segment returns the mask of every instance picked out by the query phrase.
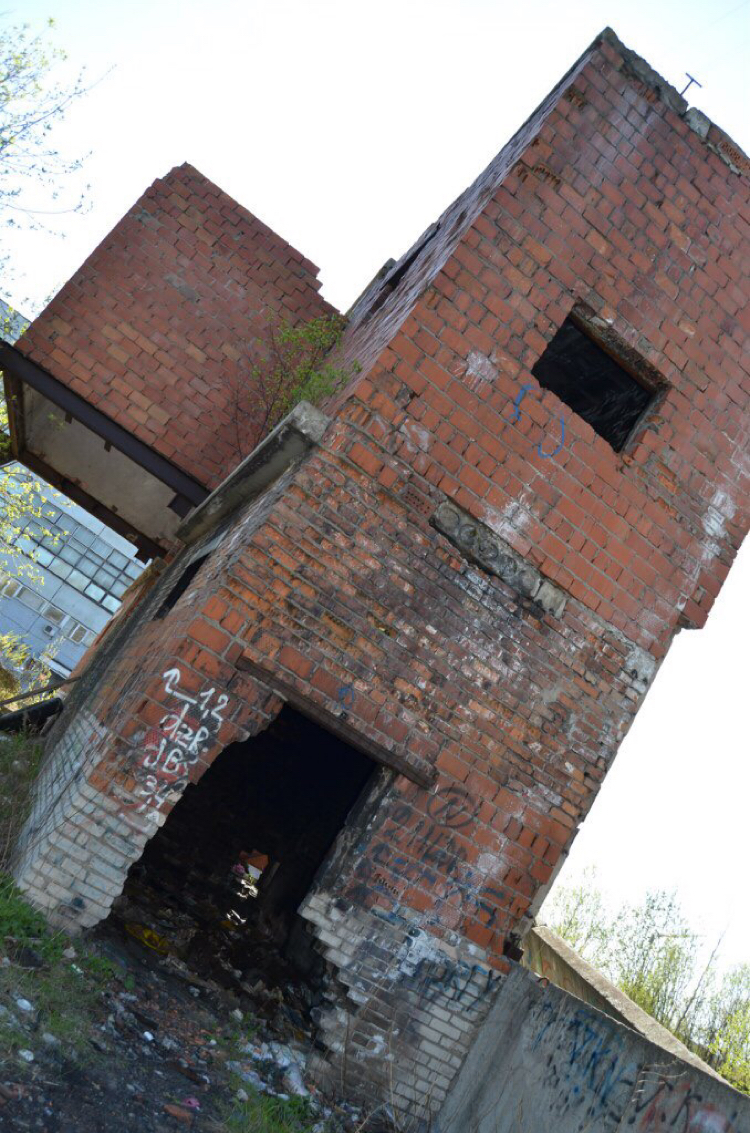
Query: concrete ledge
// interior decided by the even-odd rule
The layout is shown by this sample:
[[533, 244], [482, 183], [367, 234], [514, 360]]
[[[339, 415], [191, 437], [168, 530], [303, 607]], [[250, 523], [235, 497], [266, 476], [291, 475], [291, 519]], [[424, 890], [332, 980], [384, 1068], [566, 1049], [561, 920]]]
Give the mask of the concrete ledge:
[[537, 925], [525, 936], [523, 944], [524, 954], [523, 965], [538, 975], [548, 979], [557, 987], [594, 1007], [640, 1034], [672, 1056], [721, 1081], [726, 1082], [716, 1071], [691, 1051], [671, 1033], [638, 1005], [549, 928], [543, 925]]
[[300, 460], [319, 443], [331, 419], [306, 401], [301, 401], [275, 429], [253, 450], [206, 500], [195, 509], [179, 527], [176, 534], [183, 543], [190, 544], [210, 532], [242, 506], [250, 502], [264, 491], [295, 462]]

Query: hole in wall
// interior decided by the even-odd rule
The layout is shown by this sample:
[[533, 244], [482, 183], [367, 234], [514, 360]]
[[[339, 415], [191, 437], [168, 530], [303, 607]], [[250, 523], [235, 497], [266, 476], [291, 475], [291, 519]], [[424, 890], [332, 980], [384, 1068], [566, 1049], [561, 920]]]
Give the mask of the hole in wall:
[[174, 607], [182, 596], [187, 590], [203, 564], [209, 556], [209, 552], [197, 557], [188, 565], [168, 592], [159, 606], [153, 616], [154, 620], [164, 619]]
[[638, 423], [657, 397], [657, 391], [637, 379], [585, 332], [574, 318], [567, 317], [531, 370], [543, 388], [550, 390], [582, 418], [618, 452], [622, 449]]
[[114, 904], [111, 922], [154, 950], [171, 955], [191, 971], [212, 979], [223, 987], [252, 994], [252, 988], [283, 988], [283, 999], [300, 1018], [294, 1021], [300, 1026], [315, 1003], [324, 967], [306, 923], [296, 912], [358, 799], [362, 797], [377, 769], [371, 760], [286, 705], [273, 723], [260, 735], [225, 748], [197, 783], [188, 787], [130, 872], [122, 894]]

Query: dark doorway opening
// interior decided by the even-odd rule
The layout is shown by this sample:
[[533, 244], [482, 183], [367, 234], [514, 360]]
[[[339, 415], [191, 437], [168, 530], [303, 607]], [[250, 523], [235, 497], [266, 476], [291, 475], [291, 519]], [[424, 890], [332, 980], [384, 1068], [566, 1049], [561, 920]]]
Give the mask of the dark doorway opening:
[[112, 916], [142, 943], [229, 988], [249, 990], [260, 980], [265, 988], [315, 982], [316, 966], [322, 967], [297, 910], [353, 807], [368, 785], [376, 764], [287, 705], [272, 724], [258, 736], [225, 749], [196, 785], [190, 785], [130, 872], [122, 895], [116, 903]]

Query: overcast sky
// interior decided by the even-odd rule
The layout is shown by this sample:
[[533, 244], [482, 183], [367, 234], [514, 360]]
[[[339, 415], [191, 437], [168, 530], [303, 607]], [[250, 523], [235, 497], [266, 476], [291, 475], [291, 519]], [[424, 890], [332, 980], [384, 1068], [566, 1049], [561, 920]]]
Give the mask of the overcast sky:
[[[397, 257], [480, 171], [606, 23], [680, 90], [691, 73], [704, 85], [688, 97], [749, 151], [750, 0], [629, 0], [615, 3], [503, 2], [496, 0], [241, 0], [25, 0], [8, 2], [0, 21], [38, 24], [53, 15], [71, 67], [86, 66], [94, 87], [55, 134], [61, 148], [72, 156], [91, 151], [84, 170], [91, 202], [88, 212], [48, 218], [55, 235], [22, 231], [8, 242], [14, 274], [3, 281], [5, 297], [31, 312], [65, 281], [154, 178], [188, 160], [320, 266], [324, 295], [344, 310], [389, 256]], [[750, 901], [748, 897], [748, 813], [750, 765], [747, 727], [750, 547], [744, 548], [704, 631], [680, 633], [578, 839], [561, 878], [596, 862], [601, 883], [613, 899], [636, 898], [652, 886], [676, 887], [692, 919], [711, 937], [726, 929], [725, 958], [750, 960]]]

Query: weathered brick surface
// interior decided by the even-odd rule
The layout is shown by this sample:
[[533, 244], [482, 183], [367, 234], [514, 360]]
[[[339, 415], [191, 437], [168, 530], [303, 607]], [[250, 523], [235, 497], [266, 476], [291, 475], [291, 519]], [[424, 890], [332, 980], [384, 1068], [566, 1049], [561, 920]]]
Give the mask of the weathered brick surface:
[[[445, 216], [390, 295], [371, 293], [358, 305], [346, 349], [364, 370], [332, 409], [332, 422], [319, 448], [239, 515], [175, 608], [163, 620], [149, 620], [196, 548], [176, 562], [130, 620], [129, 635], [79, 691], [54, 735], [46, 782], [69, 764], [80, 797], [102, 799], [101, 820], [115, 815], [116, 852], [133, 861], [189, 779], [195, 780], [232, 738], [257, 732], [280, 710], [280, 698], [237, 666], [243, 654], [390, 751], [434, 765], [438, 778], [430, 790], [394, 773], [301, 908], [337, 974], [322, 1030], [329, 1052], [321, 1077], [346, 1067], [356, 1089], [383, 1093], [384, 1051], [398, 1097], [441, 1097], [505, 968], [504, 945], [527, 922], [588, 808], [678, 627], [702, 624], [747, 526], [748, 379], [739, 282], [747, 275], [746, 182], [681, 118], [678, 95], [659, 96], [610, 37], [585, 54], [533, 120]], [[550, 393], [539, 393], [530, 369], [573, 306], [582, 301], [618, 340], [660, 372], [668, 389], [628, 447], [619, 455]], [[41, 792], [16, 874], [33, 895], [49, 864], [57, 887], [44, 902], [57, 921], [87, 924], [113, 898], [126, 871], [111, 858], [95, 866], [100, 841], [84, 823], [101, 819], [75, 802], [62, 771], [56, 794]], [[558, 617], [468, 557], [429, 521], [446, 499], [495, 532], [567, 596]], [[98, 730], [77, 755], [75, 730], [84, 708]], [[88, 858], [66, 859], [56, 833], [87, 849]], [[175, 723], [186, 694], [196, 697], [179, 726]], [[358, 1056], [348, 1060], [344, 1035], [350, 1035]], [[565, 444], [554, 431], [564, 416]], [[532, 387], [515, 414], [518, 392]]]
[[109, 416], [206, 485], [213, 489], [246, 453], [259, 423], [246, 415], [249, 367], [260, 356], [256, 340], [265, 338], [270, 320], [281, 317], [295, 324], [333, 311], [318, 293], [317, 268], [279, 236], [188, 164], [176, 168], [149, 188], [36, 320], [18, 345], [22, 351]]

